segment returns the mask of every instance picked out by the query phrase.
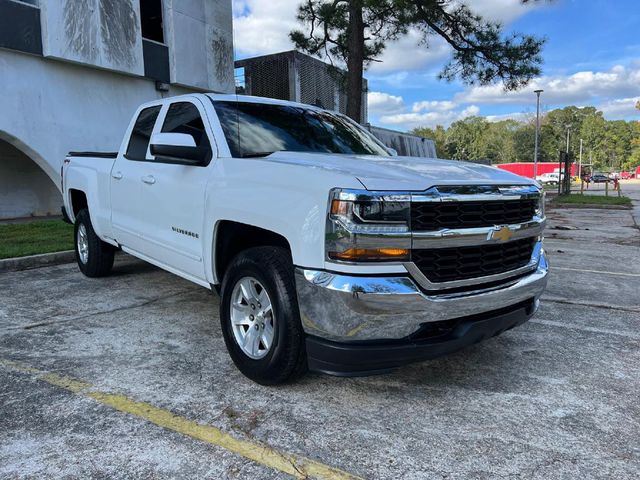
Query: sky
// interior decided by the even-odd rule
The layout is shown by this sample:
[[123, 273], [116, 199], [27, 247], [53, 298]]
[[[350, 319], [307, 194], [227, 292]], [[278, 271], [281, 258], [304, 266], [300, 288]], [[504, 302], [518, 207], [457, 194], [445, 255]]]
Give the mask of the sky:
[[[456, 81], [449, 83], [438, 79], [437, 75], [450, 57], [450, 48], [434, 36], [428, 47], [419, 43], [420, 37], [414, 32], [389, 45], [381, 57], [365, 74], [369, 84], [369, 123], [399, 130], [408, 130], [419, 126], [433, 127], [439, 124], [447, 126], [453, 122], [471, 115], [481, 115], [493, 120], [508, 118], [523, 119], [536, 114], [534, 89], [542, 89], [541, 110], [547, 111], [568, 105], [595, 106], [609, 119], [640, 120], [640, 112], [633, 107], [640, 98], [640, 0], [549, 0], [523, 4], [518, 0], [467, 0], [467, 5], [475, 12], [490, 20], [502, 22], [506, 33], [517, 32], [545, 37], [542, 74], [521, 90], [514, 92], [505, 92], [500, 84], [485, 86], [468, 86]], [[296, 9], [302, 0], [234, 0], [234, 41], [237, 59], [289, 50], [293, 48], [287, 34], [294, 28], [305, 28], [296, 21]]]

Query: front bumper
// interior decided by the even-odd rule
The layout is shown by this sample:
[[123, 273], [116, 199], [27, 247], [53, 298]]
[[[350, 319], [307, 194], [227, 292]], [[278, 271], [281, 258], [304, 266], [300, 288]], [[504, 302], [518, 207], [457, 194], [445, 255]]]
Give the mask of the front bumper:
[[[310, 368], [333, 373], [361, 373], [389, 368], [413, 361], [434, 357], [453, 351], [526, 321], [537, 309], [538, 301], [546, 286], [548, 271], [546, 256], [541, 252], [536, 269], [529, 273], [494, 284], [478, 285], [470, 289], [445, 290], [440, 292], [424, 292], [410, 276], [360, 276], [296, 268], [296, 280], [302, 324], [307, 336], [307, 350]], [[383, 351], [392, 356], [384, 362], [375, 361], [384, 357]], [[343, 362], [347, 357], [358, 361]], [[437, 336], [439, 346], [432, 343]], [[441, 334], [433, 336], [435, 330]]]

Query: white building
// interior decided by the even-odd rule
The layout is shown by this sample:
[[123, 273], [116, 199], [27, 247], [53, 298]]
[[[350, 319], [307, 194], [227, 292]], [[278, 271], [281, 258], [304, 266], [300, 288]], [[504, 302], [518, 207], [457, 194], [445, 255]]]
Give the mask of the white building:
[[69, 150], [117, 150], [131, 115], [140, 103], [161, 97], [197, 91], [234, 92], [231, 0], [0, 0], [0, 218], [58, 214], [60, 209], [59, 174], [61, 163]]

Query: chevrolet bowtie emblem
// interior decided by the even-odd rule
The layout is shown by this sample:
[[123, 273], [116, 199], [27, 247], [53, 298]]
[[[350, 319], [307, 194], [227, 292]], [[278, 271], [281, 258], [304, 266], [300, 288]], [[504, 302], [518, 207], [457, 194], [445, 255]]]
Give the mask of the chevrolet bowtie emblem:
[[502, 242], [506, 242], [512, 238], [514, 232], [507, 226], [502, 226], [492, 231], [491, 239], [498, 240]]

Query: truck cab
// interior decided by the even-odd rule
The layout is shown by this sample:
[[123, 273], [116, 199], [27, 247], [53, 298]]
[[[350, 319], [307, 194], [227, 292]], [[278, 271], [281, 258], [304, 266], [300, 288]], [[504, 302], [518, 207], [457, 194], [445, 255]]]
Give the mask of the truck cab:
[[75, 226], [78, 267], [87, 276], [98, 277], [110, 273], [114, 252], [119, 249], [200, 285], [220, 292], [220, 325], [232, 360], [245, 375], [262, 384], [276, 384], [296, 378], [309, 369], [343, 376], [383, 372], [404, 364], [439, 356], [500, 333], [527, 320], [536, 310], [549, 272], [541, 240], [545, 223], [543, 194], [534, 181], [491, 167], [455, 161], [398, 157], [357, 124], [343, 116], [312, 106], [275, 100], [229, 95], [193, 94], [150, 102], [136, 110], [118, 152], [71, 152], [64, 161], [62, 179], [65, 210]]

